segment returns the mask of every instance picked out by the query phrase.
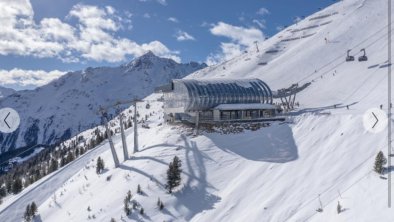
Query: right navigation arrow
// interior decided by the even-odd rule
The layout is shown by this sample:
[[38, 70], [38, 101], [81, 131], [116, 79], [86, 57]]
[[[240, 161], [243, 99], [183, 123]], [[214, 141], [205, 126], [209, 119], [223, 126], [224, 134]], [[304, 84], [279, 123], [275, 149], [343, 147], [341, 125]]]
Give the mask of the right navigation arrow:
[[376, 121], [372, 127], [372, 129], [376, 126], [379, 120], [373, 111], [372, 114], [376, 120]]

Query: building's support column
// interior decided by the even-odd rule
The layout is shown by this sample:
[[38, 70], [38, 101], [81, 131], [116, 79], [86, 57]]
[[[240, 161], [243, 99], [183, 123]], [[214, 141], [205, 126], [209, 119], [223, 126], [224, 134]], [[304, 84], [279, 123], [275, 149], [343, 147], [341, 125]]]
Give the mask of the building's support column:
[[197, 112], [195, 122], [195, 129], [194, 134], [195, 136], [198, 135], [199, 122], [200, 120], [199, 119], [200, 117], [199, 112]]
[[213, 110], [213, 120], [216, 121], [220, 121], [221, 119], [221, 111], [219, 110]]

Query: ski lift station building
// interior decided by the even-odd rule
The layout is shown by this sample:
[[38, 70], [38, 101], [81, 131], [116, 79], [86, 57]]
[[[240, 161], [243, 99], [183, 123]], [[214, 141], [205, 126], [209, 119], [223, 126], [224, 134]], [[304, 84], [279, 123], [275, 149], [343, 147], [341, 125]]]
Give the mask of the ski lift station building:
[[166, 88], [166, 90], [161, 90], [164, 94], [164, 105], [165, 119], [169, 122], [180, 122], [184, 121], [193, 122], [204, 122], [237, 121], [263, 120], [273, 118], [277, 111], [276, 106], [273, 105], [273, 98], [272, 91], [266, 83], [259, 79], [206, 79], [202, 80], [190, 79], [174, 79]]

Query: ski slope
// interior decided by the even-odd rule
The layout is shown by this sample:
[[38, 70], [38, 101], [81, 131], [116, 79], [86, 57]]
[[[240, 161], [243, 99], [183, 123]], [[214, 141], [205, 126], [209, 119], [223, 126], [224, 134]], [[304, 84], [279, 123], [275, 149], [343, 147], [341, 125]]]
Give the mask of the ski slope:
[[[301, 84], [311, 82], [311, 86], [297, 96], [303, 108], [327, 106], [339, 103], [350, 104], [357, 102], [352, 108], [360, 113], [371, 107], [375, 107], [387, 102], [387, 78], [387, 2], [380, 0], [376, 1], [370, 0], [349, 0], [338, 2], [323, 10], [307, 17], [302, 21], [289, 27], [271, 38], [267, 41], [260, 44], [260, 52], [253, 51], [235, 58], [227, 62], [195, 72], [186, 78], [236, 78], [240, 76], [247, 78], [259, 78], [267, 82], [270, 87], [275, 90], [288, 87], [295, 83]], [[356, 61], [362, 48], [366, 49], [369, 60], [363, 63]], [[356, 62], [345, 63], [347, 49], [352, 49], [351, 55], [355, 55]], [[331, 23], [325, 25], [295, 33], [290, 31], [328, 22]], [[282, 42], [282, 40], [311, 35], [313, 36], [296, 40]], [[280, 51], [274, 55], [265, 52], [276, 48]], [[316, 20], [309, 20], [323, 15], [331, 15], [331, 16]], [[257, 65], [261, 62], [267, 62], [267, 65]]]
[[[290, 119], [288, 124], [275, 123], [269, 127], [237, 134], [204, 133], [194, 138], [190, 129], [178, 126], [160, 125], [162, 113], [160, 104], [153, 104], [155, 114], [148, 119], [149, 129], [141, 128], [139, 133], [141, 150], [117, 169], [113, 167], [112, 157], [108, 148], [100, 156], [104, 158], [108, 170], [102, 175], [97, 175], [95, 171], [95, 157], [70, 179], [39, 207], [40, 216], [43, 221], [87, 221], [94, 216], [97, 221], [107, 221], [114, 218], [118, 221], [127, 219], [123, 211], [123, 200], [128, 190], [132, 190], [133, 198], [145, 209], [145, 217], [135, 211], [127, 220], [154, 221], [339, 221], [387, 221], [392, 212], [386, 208], [385, 181], [371, 171], [376, 150], [374, 147], [383, 147], [386, 140], [376, 141], [376, 135], [371, 135], [363, 129], [361, 117], [352, 115], [307, 113]], [[175, 155], [180, 157], [183, 165], [182, 184], [173, 196], [165, 192], [165, 174], [168, 164]], [[339, 215], [335, 212], [338, 200], [347, 210]], [[127, 139], [130, 150], [133, 146], [133, 131], [129, 129]], [[158, 197], [165, 203], [165, 210], [159, 211], [156, 205]], [[317, 198], [319, 194], [324, 207], [324, 213], [317, 213], [316, 209], [320, 207]], [[119, 158], [122, 159], [121, 142], [117, 140], [116, 145]], [[141, 185], [144, 195], [136, 194], [137, 184]], [[112, 177], [107, 181], [108, 176]]]
[[[226, 134], [202, 132], [199, 136], [193, 137], [190, 128], [163, 124], [162, 102], [152, 102], [152, 108], [148, 110], [140, 107], [142, 116], [148, 114], [149, 129], [140, 127], [139, 136], [140, 151], [115, 170], [109, 149], [89, 157], [90, 161], [61, 186], [54, 184], [57, 188], [48, 199], [37, 196], [41, 221], [109, 221], [112, 217], [118, 221], [328, 221], [392, 221], [394, 210], [387, 208], [387, 181], [380, 178], [372, 169], [376, 153], [381, 150], [386, 153], [387, 133], [371, 134], [364, 129], [362, 120], [365, 110], [386, 103], [387, 85], [386, 0], [348, 0], [341, 1], [306, 18], [297, 24], [289, 27], [260, 45], [260, 52], [250, 51], [227, 62], [206, 68], [191, 74], [186, 78], [261, 78], [274, 90], [290, 86], [295, 83], [313, 83], [296, 97], [301, 107], [290, 115], [285, 123], [274, 123], [268, 127], [236, 134]], [[164, 187], [166, 171], [169, 163], [175, 155], [179, 156], [183, 163], [182, 184], [174, 194], [167, 194]], [[132, 192], [134, 200], [144, 208], [145, 216], [135, 211], [128, 218], [123, 211], [123, 201], [128, 190]], [[347, 49], [351, 49], [356, 58], [362, 48], [366, 49], [369, 60], [363, 63], [357, 61], [350, 63], [344, 62]], [[107, 170], [101, 175], [95, 174], [95, 161], [98, 156], [104, 158]], [[133, 131], [131, 127], [126, 133], [129, 150], [133, 148]], [[164, 203], [165, 207], [163, 211], [158, 210], [156, 203], [159, 197]], [[116, 146], [119, 157], [122, 161], [121, 142], [117, 139]], [[338, 200], [345, 209], [339, 215], [336, 210]], [[135, 194], [139, 183], [144, 195]], [[153, 101], [157, 99], [157, 95], [152, 95], [147, 98]], [[316, 212], [321, 202], [323, 209], [321, 213]], [[274, 49], [279, 51], [274, 53], [265, 53]], [[8, 218], [20, 219], [14, 214]], [[65, 171], [72, 170], [68, 166]]]

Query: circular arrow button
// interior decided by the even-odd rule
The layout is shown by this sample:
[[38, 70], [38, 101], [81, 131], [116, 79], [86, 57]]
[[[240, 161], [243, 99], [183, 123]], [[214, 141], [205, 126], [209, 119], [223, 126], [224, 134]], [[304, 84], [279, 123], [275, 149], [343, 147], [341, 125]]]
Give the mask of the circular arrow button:
[[379, 133], [383, 131], [387, 126], [388, 122], [387, 114], [384, 111], [377, 108], [373, 108], [371, 109], [370, 109], [366, 112], [365, 113], [363, 117], [363, 123], [366, 130], [372, 133]]
[[13, 132], [19, 127], [20, 123], [20, 117], [16, 110], [15, 110], [11, 108], [2, 108], [4, 109], [0, 109], [0, 132], [5, 133], [11, 133]]

